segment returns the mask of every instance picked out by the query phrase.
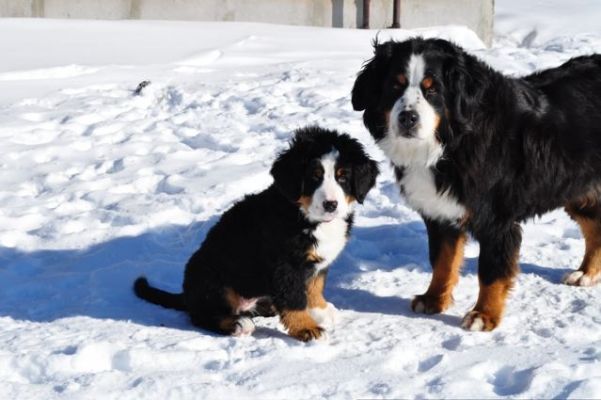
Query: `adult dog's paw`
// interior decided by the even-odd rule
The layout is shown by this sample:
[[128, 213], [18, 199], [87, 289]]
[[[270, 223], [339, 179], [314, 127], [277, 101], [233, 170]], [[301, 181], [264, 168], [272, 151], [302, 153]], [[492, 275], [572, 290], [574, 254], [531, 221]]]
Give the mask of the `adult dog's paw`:
[[568, 273], [564, 275], [562, 279], [562, 283], [572, 286], [593, 286], [597, 284], [601, 279], [601, 274], [591, 275], [585, 274], [582, 270], [573, 271]]
[[428, 314], [435, 314], [440, 313], [444, 311], [452, 304], [452, 300], [449, 298], [445, 298], [426, 295], [416, 295], [411, 303], [411, 307], [414, 312]]
[[473, 310], [467, 313], [463, 319], [461, 327], [465, 329], [471, 331], [491, 331], [497, 327], [500, 321], [500, 318], [494, 318], [482, 312]]

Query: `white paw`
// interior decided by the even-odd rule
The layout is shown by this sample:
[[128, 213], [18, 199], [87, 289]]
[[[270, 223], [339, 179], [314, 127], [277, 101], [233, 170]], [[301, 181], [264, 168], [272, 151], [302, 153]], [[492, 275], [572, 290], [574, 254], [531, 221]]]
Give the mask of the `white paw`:
[[479, 317], [474, 317], [476, 318], [465, 318], [462, 323], [462, 328], [463, 328], [470, 331], [483, 331], [485, 325], [483, 320]]
[[569, 285], [576, 286], [592, 286], [598, 283], [601, 274], [596, 275], [594, 278], [584, 274], [584, 272], [579, 270], [573, 271], [568, 273], [564, 275], [562, 279], [562, 283]]
[[245, 336], [250, 335], [254, 332], [255, 328], [255, 325], [253, 321], [249, 318], [245, 317], [240, 317], [236, 323], [236, 328], [233, 334], [231, 335], [236, 336]]
[[310, 308], [309, 311], [310, 314], [319, 325], [326, 329], [330, 329], [334, 327], [336, 323], [337, 319], [337, 309], [333, 304], [328, 302], [325, 308]]
[[414, 312], [419, 313], [424, 313], [426, 309], [424, 302], [420, 301], [422, 300], [418, 300], [414, 303], [413, 310]]
[[498, 318], [494, 319], [484, 313], [475, 310], [467, 313], [463, 319], [461, 326], [465, 329], [471, 331], [490, 331], [496, 328], [501, 319]]

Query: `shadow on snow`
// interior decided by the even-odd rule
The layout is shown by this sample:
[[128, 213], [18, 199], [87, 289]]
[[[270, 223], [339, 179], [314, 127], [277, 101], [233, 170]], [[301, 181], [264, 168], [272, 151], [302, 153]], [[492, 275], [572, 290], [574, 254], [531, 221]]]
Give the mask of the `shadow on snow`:
[[[74, 316], [87, 316], [92, 318], [128, 321], [150, 326], [164, 326], [183, 329], [195, 329], [189, 322], [185, 313], [164, 309], [137, 299], [132, 290], [132, 284], [136, 277], [145, 274], [154, 285], [175, 292], [180, 292], [184, 266], [191, 253], [195, 251], [218, 218], [185, 226], [173, 226], [161, 228], [133, 237], [120, 237], [80, 250], [47, 250], [28, 252], [0, 247], [0, 317], [7, 316], [20, 320], [47, 322]], [[430, 275], [426, 230], [420, 221], [405, 224], [370, 227], [356, 227], [344, 252], [332, 266], [325, 295], [340, 309], [423, 318], [410, 310], [410, 298], [426, 288], [415, 288], [415, 293], [407, 293], [405, 297], [382, 297], [365, 290], [344, 288], [344, 282], [349, 282], [366, 271], [380, 270], [389, 272], [399, 268], [411, 268]], [[558, 282], [564, 270], [542, 268], [536, 265], [522, 264], [522, 270], [527, 273], [535, 273], [552, 282]], [[466, 259], [463, 275], [476, 273], [476, 259]], [[427, 316], [450, 324], [459, 324], [454, 316]]]

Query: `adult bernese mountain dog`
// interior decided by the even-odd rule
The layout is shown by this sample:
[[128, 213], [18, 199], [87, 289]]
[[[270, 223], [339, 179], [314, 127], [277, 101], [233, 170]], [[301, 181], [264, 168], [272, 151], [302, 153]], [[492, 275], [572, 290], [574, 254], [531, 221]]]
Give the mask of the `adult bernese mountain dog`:
[[506, 298], [518, 271], [518, 256], [521, 239], [520, 222], [562, 206], [580, 226], [586, 243], [586, 252], [579, 270], [567, 274], [563, 279], [568, 285], [589, 286], [600, 280], [601, 272], [601, 55], [577, 57], [560, 66], [519, 78], [504, 76], [458, 46], [444, 40], [415, 38], [400, 42], [374, 43], [375, 53], [358, 74], [352, 92], [352, 104], [355, 110], [363, 111], [364, 124], [393, 164], [401, 191], [408, 204], [422, 215], [427, 228], [433, 277], [425, 294], [414, 297], [412, 307], [415, 312], [440, 313], [452, 304], [452, 290], [457, 282], [467, 231], [480, 243], [478, 270], [480, 292], [476, 305], [463, 319], [462, 326], [470, 331], [490, 331], [500, 324]]
[[315, 127], [297, 130], [288, 150], [279, 155], [270, 170], [274, 180], [272, 185], [260, 193], [247, 196], [223, 214], [219, 222], [210, 230], [201, 246], [192, 256], [186, 265], [183, 284], [183, 293], [173, 294], [151, 287], [143, 276], [134, 283], [135, 294], [148, 301], [168, 308], [188, 311], [193, 325], [225, 335], [247, 335], [254, 331], [253, 315], [273, 316], [276, 312], [291, 336], [303, 341], [319, 338], [323, 332], [321, 323], [332, 317], [333, 306], [324, 300], [323, 293], [328, 268], [345, 246], [352, 226], [354, 202], [363, 203], [367, 193], [374, 186], [378, 172], [377, 164], [367, 156], [361, 144], [347, 135]]

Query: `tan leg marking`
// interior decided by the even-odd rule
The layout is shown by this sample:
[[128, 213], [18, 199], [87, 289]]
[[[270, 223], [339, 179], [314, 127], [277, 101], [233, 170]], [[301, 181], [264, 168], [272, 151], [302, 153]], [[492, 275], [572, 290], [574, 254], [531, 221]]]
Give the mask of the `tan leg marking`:
[[309, 279], [307, 283], [307, 304], [308, 308], [325, 308], [328, 304], [323, 296], [323, 292], [325, 285], [325, 274], [319, 274], [314, 277]]
[[416, 296], [412, 302], [412, 309], [416, 312], [420, 312], [428, 314], [440, 313], [447, 309], [453, 302], [452, 296], [452, 292], [459, 279], [459, 272], [463, 263], [464, 255], [464, 249], [466, 241], [466, 234], [461, 234], [454, 243], [443, 242], [440, 249], [440, 253], [433, 267], [433, 273], [431, 282], [426, 292], [422, 295]]
[[484, 285], [480, 281], [480, 290], [477, 303], [473, 310], [467, 313], [462, 322], [462, 327], [468, 330], [475, 331], [490, 331], [497, 327], [501, 321], [505, 306], [505, 301], [512, 286], [513, 278], [508, 278], [504, 279], [500, 279], [489, 285]]
[[580, 267], [577, 271], [573, 271], [565, 275], [562, 280], [565, 284], [577, 286], [592, 286], [599, 282], [601, 275], [601, 222], [594, 219], [585, 217], [567, 209], [572, 218], [579, 224], [585, 241], [585, 254]]
[[241, 296], [238, 294], [232, 289], [226, 286], [225, 291], [225, 298], [228, 304], [230, 305], [232, 314], [238, 314], [240, 308], [241, 302]]
[[302, 341], [307, 341], [319, 338], [323, 332], [323, 328], [319, 327], [315, 320], [310, 315], [307, 310], [285, 310], [280, 313], [281, 322], [287, 329], [290, 336]]

